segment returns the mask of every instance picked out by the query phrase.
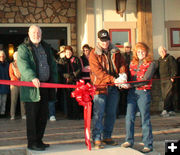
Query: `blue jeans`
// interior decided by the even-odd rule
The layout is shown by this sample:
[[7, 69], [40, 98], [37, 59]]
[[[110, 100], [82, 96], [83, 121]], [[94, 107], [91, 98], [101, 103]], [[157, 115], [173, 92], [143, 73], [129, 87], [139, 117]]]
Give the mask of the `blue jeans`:
[[55, 102], [57, 101], [49, 101], [48, 103], [49, 113], [49, 117], [54, 116], [55, 116]]
[[138, 107], [140, 112], [141, 116], [142, 130], [143, 139], [142, 139], [145, 146], [151, 149], [153, 148], [153, 141], [152, 128], [150, 120], [150, 107], [151, 97], [150, 90], [141, 90], [131, 89], [128, 94], [127, 100], [127, 104], [126, 123], [126, 141], [130, 143], [132, 146], [134, 143], [134, 129], [135, 115]]
[[[119, 99], [119, 92], [116, 86], [108, 86], [108, 94], [102, 94], [96, 95], [94, 96], [93, 117], [93, 132], [92, 130], [93, 137], [93, 141], [101, 140], [101, 136], [103, 136], [103, 139], [110, 138], [111, 138], [112, 133], [114, 125], [116, 118], [116, 110]], [[104, 118], [104, 122], [103, 120]]]

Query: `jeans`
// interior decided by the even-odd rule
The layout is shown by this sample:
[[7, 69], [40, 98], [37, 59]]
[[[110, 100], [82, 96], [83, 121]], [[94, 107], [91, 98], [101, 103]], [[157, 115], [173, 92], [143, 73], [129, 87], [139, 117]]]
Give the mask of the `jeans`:
[[55, 116], [55, 101], [49, 101], [48, 103], [49, 113], [49, 117], [54, 116]]
[[[108, 94], [103, 94], [95, 95], [94, 97], [93, 118], [93, 132], [92, 130], [93, 137], [93, 141], [101, 140], [101, 136], [103, 136], [103, 139], [110, 138], [111, 138], [111, 136], [116, 118], [116, 110], [119, 99], [119, 92], [116, 86], [108, 86]], [[103, 120], [104, 118], [104, 122]]]
[[152, 149], [153, 145], [153, 141], [152, 128], [150, 120], [150, 107], [151, 97], [150, 90], [140, 90], [132, 89], [130, 90], [129, 91], [127, 100], [127, 104], [126, 123], [126, 141], [130, 143], [132, 146], [134, 143], [134, 129], [135, 115], [138, 107], [141, 115], [142, 132], [144, 146]]

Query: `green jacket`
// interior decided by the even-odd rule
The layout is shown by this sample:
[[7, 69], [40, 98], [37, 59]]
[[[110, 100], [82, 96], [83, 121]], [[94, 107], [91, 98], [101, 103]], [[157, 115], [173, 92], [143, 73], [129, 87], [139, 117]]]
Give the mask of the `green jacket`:
[[[19, 70], [21, 74], [21, 81], [27, 81], [31, 82], [34, 78], [38, 78], [38, 62], [36, 56], [32, 47], [32, 42], [28, 39], [30, 38], [26, 38], [24, 42], [18, 48], [18, 54], [17, 63]], [[55, 59], [53, 55], [53, 51], [51, 49], [50, 45], [49, 45], [43, 41], [41, 41], [41, 43], [47, 55], [48, 61], [48, 63], [50, 67], [50, 78], [48, 82], [51, 83], [57, 83], [58, 77], [57, 71], [57, 67], [55, 61]], [[39, 88], [21, 86], [20, 91], [20, 97], [21, 101], [26, 102], [36, 102], [40, 101], [40, 93]]]

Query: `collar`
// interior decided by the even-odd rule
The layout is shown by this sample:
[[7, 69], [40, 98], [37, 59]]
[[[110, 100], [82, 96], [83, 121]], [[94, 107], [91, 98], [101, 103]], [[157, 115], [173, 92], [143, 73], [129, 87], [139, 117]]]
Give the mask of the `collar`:
[[[121, 51], [116, 47], [116, 46], [111, 43], [110, 43], [108, 48], [108, 52], [112, 53], [110, 54], [116, 53]], [[95, 48], [95, 53], [98, 55], [102, 55], [103, 53], [103, 49], [97, 44]]]

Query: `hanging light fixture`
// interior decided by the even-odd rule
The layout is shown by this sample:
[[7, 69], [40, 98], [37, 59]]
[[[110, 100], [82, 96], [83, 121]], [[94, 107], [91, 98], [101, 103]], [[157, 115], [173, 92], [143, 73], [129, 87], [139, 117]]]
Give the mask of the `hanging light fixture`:
[[119, 13], [122, 18], [123, 16], [124, 11], [125, 13], [126, 7], [127, 0], [116, 0], [116, 11], [118, 15]]
[[12, 59], [14, 52], [14, 45], [12, 44], [8, 44], [8, 50], [9, 58]]

